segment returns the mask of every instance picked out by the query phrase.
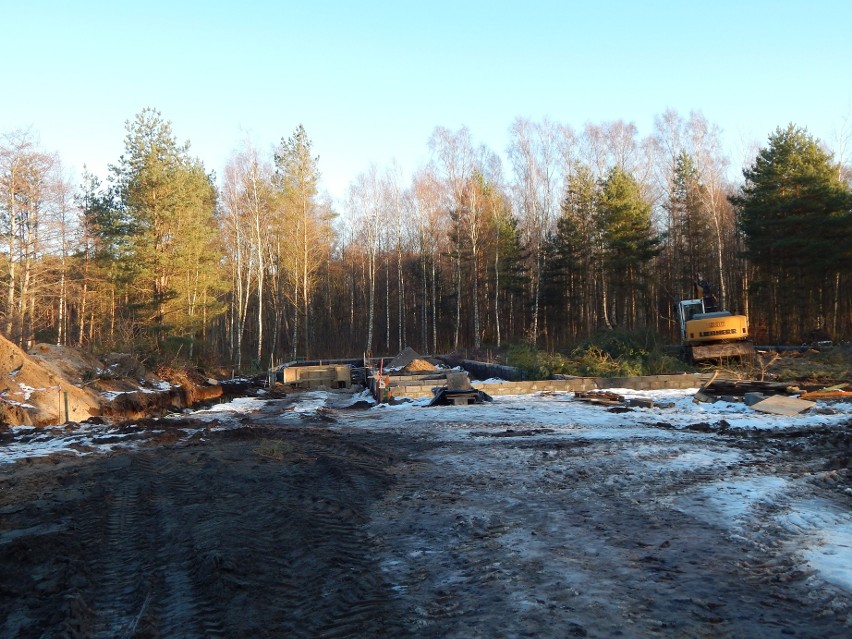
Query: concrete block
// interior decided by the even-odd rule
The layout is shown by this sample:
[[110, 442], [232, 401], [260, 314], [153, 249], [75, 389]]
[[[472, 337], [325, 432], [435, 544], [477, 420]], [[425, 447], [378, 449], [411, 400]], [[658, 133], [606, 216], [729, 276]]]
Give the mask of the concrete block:
[[816, 405], [815, 402], [808, 401], [782, 395], [773, 395], [753, 405], [752, 409], [762, 412], [787, 416], [794, 416], [811, 408]]
[[470, 380], [466, 371], [449, 371], [447, 374], [447, 389], [450, 391], [463, 391], [471, 389]]
[[630, 398], [627, 403], [629, 407], [648, 408], [654, 408], [654, 403], [652, 400], [644, 398]]

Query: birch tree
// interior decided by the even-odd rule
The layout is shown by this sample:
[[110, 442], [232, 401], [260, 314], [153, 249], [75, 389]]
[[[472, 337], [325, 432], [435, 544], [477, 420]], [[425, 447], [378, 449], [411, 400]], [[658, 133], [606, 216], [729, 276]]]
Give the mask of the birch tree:
[[314, 288], [316, 274], [328, 252], [331, 231], [328, 224], [330, 213], [318, 204], [318, 184], [320, 176], [318, 166], [319, 156], [312, 156], [312, 144], [304, 128], [300, 124], [291, 137], [282, 140], [275, 154], [276, 182], [283, 198], [292, 226], [293, 252], [295, 259], [295, 267], [292, 272], [291, 284], [294, 295], [299, 301], [294, 313], [293, 324], [292, 356], [296, 357], [298, 345], [300, 318], [303, 323], [305, 357], [309, 356], [311, 348], [310, 317], [310, 304]]
[[529, 339], [535, 344], [538, 338], [542, 283], [543, 256], [542, 245], [555, 222], [558, 203], [557, 193], [562, 179], [560, 168], [559, 131], [557, 126], [547, 120], [537, 124], [518, 117], [511, 126], [511, 138], [508, 153], [514, 172], [514, 191], [517, 210], [525, 229], [533, 261], [532, 278], [532, 320], [529, 332]]
[[36, 293], [40, 285], [36, 281], [36, 273], [43, 255], [42, 236], [44, 232], [45, 218], [51, 206], [51, 189], [55, 187], [54, 157], [38, 149], [32, 134], [27, 131], [17, 131], [6, 135], [0, 141], [0, 232], [5, 248], [5, 304], [4, 333], [13, 341], [24, 347], [32, 346], [35, 334]]
[[262, 161], [255, 147], [247, 143], [242, 150], [234, 155], [226, 165], [222, 192], [223, 228], [231, 269], [231, 280], [233, 289], [231, 305], [232, 363], [238, 370], [242, 368], [243, 339], [252, 289], [256, 302], [256, 343], [254, 353], [257, 364], [263, 360], [264, 327], [264, 315], [266, 308], [264, 301], [269, 236], [268, 231], [275, 204], [272, 189], [272, 172], [271, 165]]
[[423, 301], [421, 312], [423, 331], [423, 342], [427, 351], [438, 352], [438, 320], [439, 316], [438, 285], [441, 246], [446, 242], [446, 231], [448, 224], [448, 218], [444, 200], [443, 190], [433, 168], [426, 167], [415, 174], [413, 182], [413, 203], [416, 214], [417, 236], [421, 269]]
[[347, 210], [352, 222], [355, 235], [363, 244], [366, 255], [367, 287], [366, 317], [367, 331], [364, 347], [365, 352], [372, 353], [374, 345], [377, 261], [380, 243], [381, 228], [384, 216], [384, 200], [377, 167], [372, 164], [367, 172], [359, 174], [349, 188], [347, 198]]
[[[445, 192], [445, 205], [447, 210], [460, 212], [464, 205], [465, 190], [473, 176], [475, 168], [474, 153], [470, 131], [464, 126], [455, 133], [443, 127], [439, 127], [434, 130], [428, 144], [433, 155], [433, 161], [436, 172], [441, 178]], [[461, 256], [457, 253], [453, 256], [454, 262], [455, 302], [455, 323], [453, 329], [453, 348], [458, 349], [461, 321], [462, 296], [461, 292], [462, 276]]]

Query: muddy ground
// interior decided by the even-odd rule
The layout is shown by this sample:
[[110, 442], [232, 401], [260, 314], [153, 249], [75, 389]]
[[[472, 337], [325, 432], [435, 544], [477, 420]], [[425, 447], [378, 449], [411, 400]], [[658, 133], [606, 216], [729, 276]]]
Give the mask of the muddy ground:
[[[497, 407], [492, 422], [469, 418], [463, 407], [385, 411], [344, 409], [336, 396], [315, 410], [295, 413], [296, 395], [269, 402], [223, 429], [220, 422], [149, 422], [140, 448], [78, 458], [65, 453], [0, 465], [0, 636], [5, 637], [737, 637], [847, 637], [852, 635], [852, 594], [809, 568], [798, 551], [802, 532], [778, 517], [784, 500], [758, 501], [735, 525], [714, 508], [709, 492], [746, 478], [786, 482], [797, 500], [816, 501], [843, 514], [852, 511], [851, 426], [730, 432], [705, 426], [674, 430], [663, 419], [607, 438], [581, 425], [567, 435]], [[441, 428], [430, 428], [428, 410], [440, 410]], [[693, 458], [713, 463], [680, 463]]]

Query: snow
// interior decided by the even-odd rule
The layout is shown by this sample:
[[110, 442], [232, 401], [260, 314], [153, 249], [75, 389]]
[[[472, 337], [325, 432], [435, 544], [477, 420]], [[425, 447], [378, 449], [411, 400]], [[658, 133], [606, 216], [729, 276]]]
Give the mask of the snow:
[[222, 414], [240, 414], [244, 415], [261, 410], [267, 400], [253, 397], [239, 397], [230, 402], [218, 404], [205, 409], [195, 411], [191, 414], [196, 417], [201, 417]]
[[39, 429], [29, 426], [18, 426], [10, 428], [15, 438], [12, 443], [0, 446], [0, 464], [12, 463], [19, 460], [47, 456], [60, 453], [81, 456], [94, 453], [108, 453], [116, 449], [128, 447], [121, 440], [133, 437], [133, 433], [120, 433], [107, 424], [76, 424], [71, 428], [60, 426]]
[[[112, 401], [122, 395], [140, 392], [146, 394], [154, 394], [168, 391], [172, 389], [173, 385], [166, 381], [161, 380], [157, 382], [151, 387], [145, 387], [145, 380], [140, 380], [140, 386], [132, 390], [124, 391], [105, 391], [101, 392], [101, 397], [108, 401]], [[175, 389], [180, 386], [174, 386]]]
[[[760, 413], [739, 402], [696, 403], [692, 400], [698, 389], [647, 391], [627, 389], [609, 389], [626, 398], [648, 399], [661, 406], [652, 408], [633, 408], [629, 413], [611, 413], [596, 405], [575, 401], [573, 392], [545, 392], [534, 395], [496, 396], [493, 402], [468, 406], [446, 406], [430, 408], [423, 417], [439, 426], [447, 422], [458, 422], [458, 416], [463, 415], [466, 421], [498, 422], [510, 415], [538, 426], [545, 426], [559, 430], [576, 429], [593, 430], [596, 434], [584, 433], [584, 436], [621, 437], [631, 434], [631, 427], [639, 426], [638, 434], [645, 433], [648, 427], [663, 423], [675, 429], [682, 429], [698, 424], [707, 424], [711, 430], [736, 429], [756, 429], [767, 430], [819, 425], [830, 426], [840, 424], [852, 418], [852, 403], [838, 403], [831, 409], [813, 411], [790, 417]], [[410, 412], [412, 408], [429, 406], [429, 398], [393, 405], [382, 405], [376, 408], [389, 413]], [[655, 429], [655, 437], [661, 436], [660, 431]]]
[[824, 500], [811, 500], [792, 502], [789, 513], [778, 519], [799, 529], [804, 537], [810, 540], [805, 546], [802, 555], [809, 566], [820, 573], [821, 577], [830, 583], [852, 592], [852, 516], [847, 512], [840, 511], [837, 506]]
[[293, 406], [293, 412], [300, 414], [314, 412], [326, 406], [327, 392], [323, 390], [306, 391], [299, 397], [299, 401]]
[[[731, 536], [746, 535], [759, 513], [770, 513], [770, 519], [793, 538], [794, 554], [823, 580], [852, 592], [852, 514], [828, 500], [817, 499], [803, 489], [805, 479], [758, 474], [745, 463], [748, 453], [721, 445], [715, 430], [782, 430], [794, 427], [843, 427], [852, 417], [852, 403], [818, 404], [817, 409], [792, 417], [760, 413], [736, 402], [694, 403], [696, 389], [652, 391], [610, 389], [624, 397], [651, 399], [658, 407], [632, 409], [628, 412], [611, 412], [604, 407], [574, 400], [573, 393], [540, 393], [535, 395], [495, 397], [493, 402], [466, 406], [427, 407], [428, 399], [391, 405], [379, 404], [367, 411], [351, 412], [328, 427], [404, 431], [416, 437], [476, 445], [480, 435], [510, 431], [530, 431], [530, 436], [562, 440], [614, 441], [637, 474], [674, 476], [697, 469], [737, 468], [720, 481], [702, 485], [672, 499], [670, 506], [693, 514], [728, 531]], [[109, 424], [71, 424], [48, 428], [10, 427], [0, 449], [0, 464], [60, 453], [79, 456], [139, 447], [153, 432], [123, 428], [121, 433]], [[324, 390], [303, 392], [278, 417], [282, 424], [301, 423], [306, 416], [371, 398], [367, 393], [347, 397]], [[228, 403], [190, 413], [193, 418], [210, 423], [209, 429], [241, 428], [237, 417], [261, 411], [270, 400], [259, 398], [240, 398]], [[463, 453], [445, 458], [446, 463], [470, 464]], [[516, 449], [518, 468], [530, 472], [529, 461]], [[705, 426], [700, 433], [688, 428], [700, 424]], [[188, 438], [198, 429], [183, 431]]]
[[[372, 408], [366, 428], [398, 428], [402, 418], [405, 429], [417, 425], [441, 432], [442, 437], [469, 439], [471, 430], [547, 428], [558, 434], [579, 433], [586, 439], [607, 439], [652, 440], [681, 439], [689, 434], [674, 432], [698, 424], [708, 425], [709, 429], [783, 429], [793, 427], [836, 426], [852, 419], [852, 403], [835, 403], [832, 409], [812, 411], [791, 418], [756, 412], [742, 404], [733, 402], [695, 403], [692, 398], [697, 389], [653, 391], [637, 391], [629, 389], [611, 389], [624, 397], [649, 399], [662, 407], [632, 409], [626, 413], [614, 413], [596, 405], [575, 401], [572, 393], [542, 393], [535, 395], [497, 396], [493, 402], [466, 406], [427, 407], [430, 400], [425, 399], [393, 405], [381, 404]], [[110, 430], [111, 426], [82, 424], [69, 431], [64, 428], [45, 429], [39, 438], [26, 437], [26, 443], [19, 438], [34, 430], [30, 427], [11, 427], [12, 441], [0, 446], [0, 463], [22, 458], [49, 454], [65, 440], [86, 444], [92, 436]], [[706, 452], [684, 451], [661, 460], [648, 446], [635, 453], [637, 461], [648, 464], [662, 463], [686, 468], [732, 462], [731, 456], [710, 455]], [[236, 415], [245, 415], [262, 410], [268, 399], [245, 397], [191, 413], [193, 417], [208, 421]], [[323, 390], [303, 392], [282, 418], [295, 418], [318, 411], [330, 403], [328, 391]], [[755, 487], [728, 485], [728, 491], [737, 491], [738, 499], [750, 498]], [[352, 396], [351, 403], [362, 400], [373, 401], [368, 392]], [[44, 441], [43, 450], [35, 444]]]
[[108, 401], [112, 401], [118, 397], [125, 394], [136, 391], [104, 391], [100, 394], [104, 399]]
[[702, 492], [707, 504], [720, 513], [721, 517], [713, 520], [729, 521], [735, 524], [741, 520], [753, 510], [757, 504], [769, 502], [788, 487], [788, 483], [784, 478], [764, 476], [756, 476], [735, 480], [728, 480], [705, 487]]

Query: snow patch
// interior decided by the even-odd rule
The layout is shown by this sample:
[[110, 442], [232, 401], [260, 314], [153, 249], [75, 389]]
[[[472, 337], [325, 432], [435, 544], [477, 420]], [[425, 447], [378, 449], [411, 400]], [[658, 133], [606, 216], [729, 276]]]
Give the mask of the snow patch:
[[757, 504], [770, 502], [777, 496], [788, 488], [788, 481], [782, 478], [773, 476], [752, 476], [740, 480], [719, 482], [705, 487], [702, 492], [707, 502], [721, 514], [725, 523], [734, 524], [742, 520]]
[[825, 500], [814, 499], [793, 502], [788, 513], [778, 518], [781, 523], [799, 530], [805, 540], [802, 555], [807, 564], [819, 573], [824, 580], [852, 593], [852, 513], [840, 509], [834, 504]]

